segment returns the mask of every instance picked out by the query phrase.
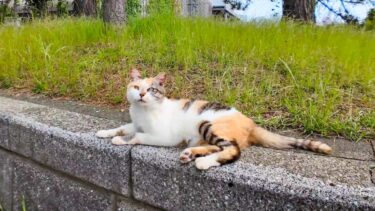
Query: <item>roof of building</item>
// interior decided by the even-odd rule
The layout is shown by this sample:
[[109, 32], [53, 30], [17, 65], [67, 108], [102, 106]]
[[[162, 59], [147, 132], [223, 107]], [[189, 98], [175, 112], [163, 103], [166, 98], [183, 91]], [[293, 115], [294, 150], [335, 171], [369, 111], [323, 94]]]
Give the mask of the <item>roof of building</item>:
[[230, 5], [226, 4], [225, 4], [223, 0], [212, 0], [212, 10], [215, 11], [221, 11], [226, 12], [232, 16], [238, 18], [240, 18], [234, 11], [231, 7]]

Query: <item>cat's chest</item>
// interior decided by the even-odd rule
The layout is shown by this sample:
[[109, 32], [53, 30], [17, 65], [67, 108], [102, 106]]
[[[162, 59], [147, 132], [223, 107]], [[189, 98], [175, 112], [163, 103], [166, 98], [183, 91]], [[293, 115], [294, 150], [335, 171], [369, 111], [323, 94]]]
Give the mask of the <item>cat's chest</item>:
[[153, 113], [147, 113], [139, 112], [132, 115], [131, 114], [132, 120], [132, 122], [135, 124], [137, 131], [147, 133], [153, 133], [158, 131], [158, 129], [167, 127], [167, 123], [166, 118], [159, 114]]

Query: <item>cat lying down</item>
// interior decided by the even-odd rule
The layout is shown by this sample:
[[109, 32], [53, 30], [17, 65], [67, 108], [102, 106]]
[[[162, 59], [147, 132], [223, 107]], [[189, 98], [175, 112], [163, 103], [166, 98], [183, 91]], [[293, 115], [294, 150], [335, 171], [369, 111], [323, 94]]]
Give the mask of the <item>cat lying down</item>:
[[[218, 166], [236, 161], [240, 157], [241, 149], [254, 145], [259, 145], [279, 149], [296, 148], [300, 148], [326, 154], [330, 154], [332, 150], [329, 146], [318, 141], [299, 139], [282, 136], [271, 132], [258, 126], [250, 119], [234, 108], [216, 103], [201, 100], [175, 99], [168, 99], [165, 95], [165, 90], [164, 85], [166, 77], [164, 72], [152, 78], [141, 78], [141, 74], [138, 70], [134, 69], [130, 72], [131, 81], [127, 87], [127, 98], [130, 104], [129, 112], [131, 117], [132, 123], [124, 125], [118, 128], [98, 131], [95, 135], [103, 138], [112, 137], [112, 143], [116, 145], [137, 144], [160, 146], [176, 146], [187, 140], [189, 147], [182, 152], [180, 156], [180, 160], [183, 164], [195, 160], [195, 164], [198, 169], [207, 169], [214, 166]], [[134, 137], [129, 141], [124, 140], [124, 135], [133, 135]]]

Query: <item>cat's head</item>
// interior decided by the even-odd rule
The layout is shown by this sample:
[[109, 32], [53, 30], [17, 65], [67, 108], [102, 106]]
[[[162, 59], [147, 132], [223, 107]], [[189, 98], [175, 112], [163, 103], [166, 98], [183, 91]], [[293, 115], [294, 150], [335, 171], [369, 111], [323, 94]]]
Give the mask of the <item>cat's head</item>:
[[142, 106], [148, 106], [152, 107], [162, 102], [165, 92], [164, 85], [166, 78], [165, 73], [161, 73], [154, 77], [148, 78], [141, 78], [140, 72], [136, 69], [132, 69], [130, 72], [130, 78], [131, 80], [127, 87], [127, 98], [130, 104]]

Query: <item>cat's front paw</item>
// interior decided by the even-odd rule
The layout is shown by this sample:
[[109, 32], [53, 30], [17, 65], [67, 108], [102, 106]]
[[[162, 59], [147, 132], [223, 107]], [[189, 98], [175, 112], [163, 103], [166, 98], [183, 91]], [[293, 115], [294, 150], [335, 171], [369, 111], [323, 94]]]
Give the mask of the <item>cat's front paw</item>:
[[134, 138], [129, 141], [125, 141], [123, 137], [119, 136], [115, 136], [117, 137], [112, 138], [111, 142], [113, 143], [111, 144], [118, 145], [133, 145], [138, 144], [140, 143], [138, 139]]
[[111, 143], [115, 145], [126, 145], [127, 143], [121, 136], [117, 136], [113, 138], [112, 137]]
[[132, 138], [129, 142], [128, 140], [127, 144], [136, 145], [134, 144], [138, 144], [142, 143], [138, 140], [140, 139], [138, 139], [134, 137], [135, 138]]
[[191, 149], [187, 149], [183, 150], [179, 157], [181, 163], [185, 163], [184, 164], [189, 162], [193, 160], [193, 154]]
[[111, 137], [111, 134], [106, 130], [99, 130], [95, 135], [100, 138], [106, 138]]

